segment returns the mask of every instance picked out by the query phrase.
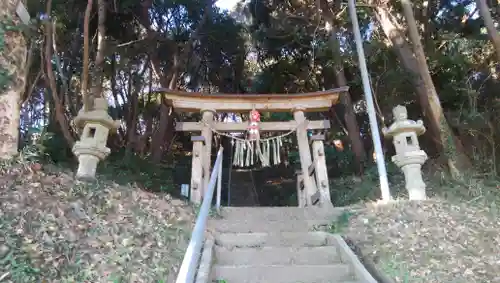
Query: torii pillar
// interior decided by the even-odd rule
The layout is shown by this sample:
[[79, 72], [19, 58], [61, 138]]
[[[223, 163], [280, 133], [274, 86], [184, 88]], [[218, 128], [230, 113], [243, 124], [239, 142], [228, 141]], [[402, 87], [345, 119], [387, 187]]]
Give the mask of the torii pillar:
[[315, 181], [309, 174], [308, 170], [312, 163], [311, 153], [308, 140], [307, 131], [306, 118], [304, 112], [306, 108], [301, 108], [297, 107], [292, 110], [293, 112], [294, 118], [298, 126], [296, 132], [298, 146], [304, 187], [306, 201], [305, 206], [312, 206], [311, 196], [316, 193], [316, 186]]
[[211, 160], [212, 138], [213, 135], [211, 127], [213, 125], [213, 121], [216, 110], [212, 109], [201, 109], [203, 125], [202, 129], [201, 134], [204, 138], [205, 143], [204, 143], [202, 155], [203, 173], [203, 185], [201, 189], [201, 198], [203, 199], [205, 192], [210, 180], [211, 166]]

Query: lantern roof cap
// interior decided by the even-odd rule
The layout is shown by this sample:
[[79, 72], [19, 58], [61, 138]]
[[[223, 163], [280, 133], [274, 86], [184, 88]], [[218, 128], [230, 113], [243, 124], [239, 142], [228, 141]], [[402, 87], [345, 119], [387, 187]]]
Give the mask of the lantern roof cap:
[[107, 113], [108, 105], [108, 101], [104, 98], [96, 98], [94, 101], [94, 109], [90, 111], [84, 111], [83, 108], [79, 111], [77, 116], [75, 117], [74, 122], [77, 127], [80, 128], [84, 126], [88, 123], [94, 123], [101, 124], [111, 130], [113, 130], [119, 127], [120, 122], [113, 120], [111, 116]]
[[387, 129], [385, 126], [382, 130], [384, 136], [392, 137], [398, 134], [409, 132], [414, 132], [418, 135], [424, 134], [426, 130], [422, 120], [413, 121], [408, 119], [407, 110], [405, 106], [399, 105], [393, 108], [394, 122]]

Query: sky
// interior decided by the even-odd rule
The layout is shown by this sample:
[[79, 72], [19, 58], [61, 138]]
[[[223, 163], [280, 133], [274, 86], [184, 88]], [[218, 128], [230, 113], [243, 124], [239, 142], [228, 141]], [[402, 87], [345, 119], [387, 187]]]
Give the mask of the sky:
[[215, 5], [221, 9], [227, 10], [231, 10], [235, 7], [238, 2], [238, 0], [218, 0]]

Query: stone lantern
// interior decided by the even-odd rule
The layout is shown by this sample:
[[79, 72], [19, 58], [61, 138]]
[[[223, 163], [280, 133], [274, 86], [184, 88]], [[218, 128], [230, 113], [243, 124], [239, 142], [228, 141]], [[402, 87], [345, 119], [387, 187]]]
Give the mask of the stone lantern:
[[401, 168], [405, 176], [406, 188], [408, 192], [410, 200], [426, 200], [426, 186], [422, 177], [421, 167], [428, 157], [426, 153], [419, 147], [418, 136], [424, 134], [426, 129], [423, 124], [422, 120], [414, 121], [408, 119], [407, 110], [404, 106], [399, 105], [393, 108], [394, 122], [389, 128], [382, 128], [384, 136], [393, 137], [393, 143], [395, 147], [396, 155], [392, 156], [392, 160], [397, 166]]
[[95, 178], [96, 170], [98, 162], [106, 158], [110, 154], [110, 149], [106, 146], [108, 135], [110, 130], [114, 130], [119, 127], [119, 122], [114, 120], [109, 116], [107, 111], [108, 107], [108, 101], [104, 98], [96, 98], [94, 101], [94, 109], [87, 112], [80, 110], [74, 121], [78, 128], [84, 127], [80, 140], [75, 143], [72, 150], [77, 157], [79, 162], [78, 169], [76, 173], [76, 178], [86, 180], [91, 180]]

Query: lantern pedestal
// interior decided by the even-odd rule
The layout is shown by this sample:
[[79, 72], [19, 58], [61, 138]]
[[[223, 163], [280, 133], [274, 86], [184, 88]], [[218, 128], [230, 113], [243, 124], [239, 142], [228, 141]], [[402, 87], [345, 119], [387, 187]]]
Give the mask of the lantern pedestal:
[[81, 109], [74, 121], [77, 127], [83, 127], [83, 131], [80, 140], [75, 143], [72, 150], [77, 157], [79, 162], [78, 168], [76, 174], [76, 178], [82, 180], [91, 180], [95, 179], [96, 169], [99, 161], [104, 159], [109, 155], [110, 150], [106, 145], [109, 131], [115, 129], [119, 126], [119, 122], [112, 119], [107, 112], [108, 104], [105, 98], [96, 98], [94, 101], [94, 110], [86, 112]]
[[76, 142], [73, 148], [73, 153], [77, 156], [79, 164], [76, 174], [76, 178], [80, 180], [84, 180], [89, 181], [95, 179], [96, 169], [98, 164], [100, 160], [104, 160], [110, 153], [110, 149], [106, 147], [101, 147], [91, 145], [87, 143]]
[[396, 155], [392, 157], [392, 161], [403, 171], [405, 178], [405, 187], [408, 193], [410, 200], [426, 200], [426, 185], [423, 180], [422, 176], [421, 169], [422, 164], [424, 164], [428, 157], [424, 151], [420, 150], [421, 151], [416, 151], [404, 153], [400, 155]]

